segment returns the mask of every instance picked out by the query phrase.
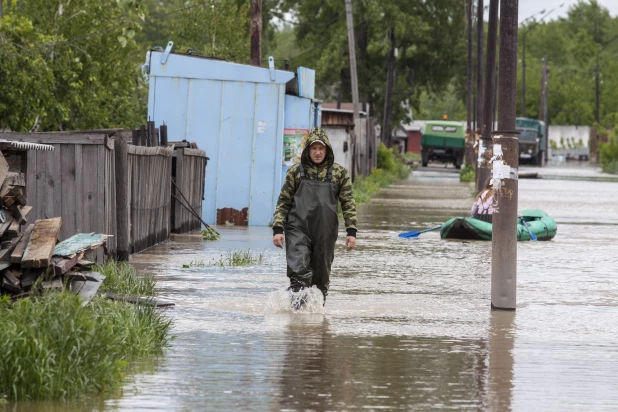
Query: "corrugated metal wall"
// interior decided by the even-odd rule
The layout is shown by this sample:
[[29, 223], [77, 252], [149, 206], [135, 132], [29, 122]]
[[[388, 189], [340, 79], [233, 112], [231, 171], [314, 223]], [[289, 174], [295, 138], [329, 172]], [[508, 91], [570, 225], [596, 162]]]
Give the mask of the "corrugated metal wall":
[[293, 73], [182, 55], [171, 54], [165, 64], [161, 64], [163, 52], [151, 52], [148, 117], [157, 125], [168, 124], [168, 140], [184, 140], [196, 142], [199, 148], [206, 151], [209, 157], [202, 216], [208, 224], [221, 224], [231, 220], [236, 224], [266, 226], [272, 222], [272, 215], [280, 189], [283, 140], [283, 123], [285, 83], [294, 77]]

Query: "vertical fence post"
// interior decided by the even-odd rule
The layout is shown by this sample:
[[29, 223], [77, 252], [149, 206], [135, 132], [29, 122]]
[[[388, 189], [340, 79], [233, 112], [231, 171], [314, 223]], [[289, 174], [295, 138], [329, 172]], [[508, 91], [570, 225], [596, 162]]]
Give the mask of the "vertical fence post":
[[137, 130], [132, 130], [132, 144], [136, 146], [139, 146], [140, 144], [140, 130], [136, 129]]
[[164, 124], [160, 126], [161, 147], [162, 146], [167, 147], [168, 143], [167, 127], [168, 126]]
[[143, 146], [148, 146], [147, 142], [148, 142], [146, 127], [145, 125], [141, 125], [140, 128], [140, 145]]
[[130, 236], [129, 229], [130, 225], [129, 218], [129, 208], [128, 189], [129, 185], [128, 160], [128, 142], [125, 136], [120, 135], [116, 138], [115, 151], [116, 177], [116, 213], [117, 235], [117, 255], [119, 261], [128, 261], [130, 248]]

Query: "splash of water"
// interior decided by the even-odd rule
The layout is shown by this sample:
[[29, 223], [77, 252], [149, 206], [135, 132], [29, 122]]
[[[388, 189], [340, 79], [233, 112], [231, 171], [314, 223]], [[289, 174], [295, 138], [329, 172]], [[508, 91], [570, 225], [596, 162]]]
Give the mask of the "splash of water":
[[271, 313], [297, 313], [301, 314], [320, 313], [324, 313], [324, 300], [322, 292], [314, 286], [308, 289], [306, 288], [296, 292], [287, 289], [287, 287], [276, 290], [268, 294], [264, 311], [266, 314]]

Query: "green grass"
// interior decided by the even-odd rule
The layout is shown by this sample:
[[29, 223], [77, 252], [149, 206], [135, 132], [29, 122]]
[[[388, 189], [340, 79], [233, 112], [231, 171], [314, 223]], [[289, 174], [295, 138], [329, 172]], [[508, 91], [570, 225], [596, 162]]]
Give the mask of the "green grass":
[[475, 182], [476, 177], [475, 176], [475, 167], [470, 165], [461, 168], [460, 171], [460, 182]]
[[[115, 302], [97, 297], [84, 307], [79, 297], [69, 292], [51, 292], [40, 296], [22, 299], [12, 304], [7, 296], [0, 297], [0, 398], [15, 400], [69, 398], [92, 391], [111, 392], [121, 387], [127, 363], [143, 356], [159, 355], [169, 342], [171, 321], [152, 305], [134, 305], [123, 302]], [[110, 289], [119, 293], [147, 292], [150, 287], [133, 279], [135, 273], [121, 264], [118, 268], [118, 279]], [[115, 266], [108, 262], [103, 267], [103, 272], [109, 276]]]
[[202, 268], [210, 266], [218, 266], [222, 267], [231, 266], [243, 266], [254, 265], [263, 263], [263, 254], [261, 253], [256, 255], [252, 254], [250, 250], [246, 251], [228, 251], [225, 255], [221, 255], [218, 260], [213, 260], [210, 264], [206, 263], [202, 260], [193, 260], [188, 264], [184, 264], [183, 268], [199, 267]]
[[421, 160], [421, 155], [416, 153], [410, 152], [406, 152], [403, 156], [404, 160], [406, 164], [411, 164], [415, 162], [420, 162]]
[[359, 204], [368, 203], [371, 199], [379, 190], [404, 179], [410, 174], [411, 168], [406, 165], [404, 159], [394, 153], [393, 149], [388, 149], [381, 143], [378, 149], [378, 168], [372, 170], [372, 173], [368, 176], [357, 176], [353, 184], [353, 190], [356, 203]]
[[140, 296], [145, 297], [150, 296], [154, 296], [156, 283], [152, 275], [138, 275], [134, 267], [126, 262], [118, 262], [111, 260], [107, 260], [103, 265], [94, 265], [93, 271], [98, 272], [106, 277], [99, 290], [103, 292], [107, 292], [135, 296]]

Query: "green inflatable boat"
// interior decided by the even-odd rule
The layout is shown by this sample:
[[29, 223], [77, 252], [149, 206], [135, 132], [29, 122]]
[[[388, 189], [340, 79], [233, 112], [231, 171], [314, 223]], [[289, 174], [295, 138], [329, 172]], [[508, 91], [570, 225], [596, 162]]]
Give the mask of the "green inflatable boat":
[[[492, 224], [470, 217], [457, 217], [449, 220], [443, 224], [440, 233], [441, 239], [492, 240]], [[531, 232], [535, 234], [538, 240], [550, 240], [556, 235], [557, 229], [556, 223], [553, 218], [540, 209], [529, 209], [521, 211], [523, 219], [527, 222]], [[518, 219], [517, 236], [517, 241], [526, 241], [530, 240], [530, 235], [528, 231]]]

